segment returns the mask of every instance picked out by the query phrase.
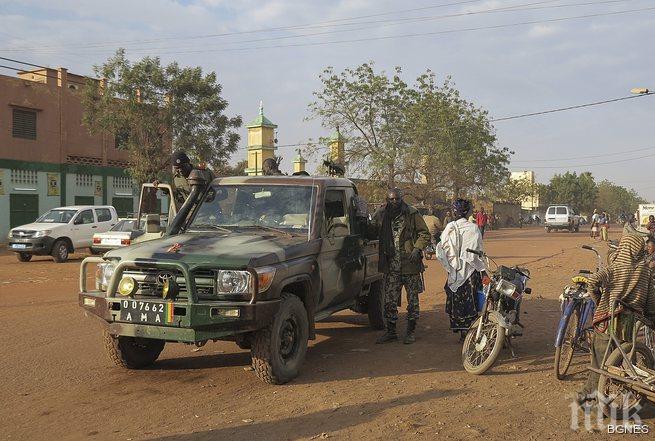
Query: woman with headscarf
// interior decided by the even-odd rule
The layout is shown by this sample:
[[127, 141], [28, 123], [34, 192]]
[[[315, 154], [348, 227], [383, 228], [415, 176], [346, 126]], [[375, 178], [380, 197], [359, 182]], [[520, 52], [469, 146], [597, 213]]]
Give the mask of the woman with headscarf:
[[446, 225], [436, 248], [437, 258], [448, 273], [448, 278], [444, 288], [447, 296], [446, 311], [450, 317], [450, 326], [452, 331], [460, 334], [460, 339], [464, 338], [467, 330], [477, 317], [477, 313], [475, 301], [475, 293], [477, 285], [473, 278], [480, 280], [479, 274], [485, 270], [485, 265], [478, 255], [467, 252], [466, 249], [482, 250], [482, 235], [477, 225], [468, 221], [467, 216], [471, 209], [470, 201], [459, 199], [452, 203], [452, 212], [454, 220]]
[[[655, 315], [655, 285], [653, 284], [651, 271], [645, 259], [646, 253], [644, 239], [637, 235], [629, 234], [623, 236], [620, 241], [615, 259], [609, 266], [588, 277], [588, 290], [596, 304], [596, 308], [593, 319], [594, 332], [591, 347], [591, 367], [599, 368], [609, 342], [608, 330], [611, 325], [618, 339], [625, 341], [631, 339], [634, 317], [631, 312], [620, 306], [616, 308], [614, 318], [610, 317], [611, 307], [618, 298], [632, 307], [637, 313], [651, 317]], [[586, 383], [579, 395], [578, 400], [580, 404], [596, 399], [595, 394], [599, 380], [599, 374], [590, 372]]]

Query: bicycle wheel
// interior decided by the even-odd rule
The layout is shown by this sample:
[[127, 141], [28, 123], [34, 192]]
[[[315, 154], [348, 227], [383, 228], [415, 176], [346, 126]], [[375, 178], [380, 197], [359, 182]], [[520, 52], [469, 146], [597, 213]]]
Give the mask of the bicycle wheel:
[[563, 380], [566, 376], [567, 372], [569, 368], [577, 345], [576, 334], [580, 318], [580, 313], [579, 308], [576, 307], [568, 318], [565, 329], [561, 345], [556, 348], [554, 360], [554, 368], [556, 376], [559, 380]]
[[[646, 399], [646, 397], [632, 389], [626, 384], [603, 375], [599, 378], [598, 390], [599, 396], [599, 403], [605, 416], [610, 417], [612, 416], [631, 415], [632, 411], [641, 406]], [[642, 343], [638, 342], [635, 350], [634, 357], [631, 361], [633, 365], [643, 368], [653, 369], [655, 362], [652, 351]], [[617, 348], [609, 356], [606, 362], [606, 366], [616, 369], [627, 370], [629, 365]], [[632, 349], [632, 343], [623, 343], [621, 347], [627, 355]]]

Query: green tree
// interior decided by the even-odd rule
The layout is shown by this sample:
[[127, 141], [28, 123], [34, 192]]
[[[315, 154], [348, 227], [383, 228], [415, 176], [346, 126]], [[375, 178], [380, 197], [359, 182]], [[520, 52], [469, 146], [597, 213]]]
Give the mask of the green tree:
[[343, 133], [347, 133], [348, 143], [345, 155], [351, 172], [360, 173], [366, 177], [384, 181], [390, 187], [395, 187], [398, 179], [407, 173], [404, 167], [404, 156], [408, 145], [405, 127], [404, 112], [408, 105], [410, 94], [408, 86], [400, 77], [401, 69], [396, 67], [391, 79], [384, 72], [376, 73], [373, 68], [373, 63], [365, 63], [353, 69], [349, 68], [340, 73], [335, 73], [332, 67], [326, 68], [319, 76], [322, 88], [314, 93], [315, 101], [309, 104], [310, 118], [321, 118], [323, 127], [332, 128], [338, 126]]
[[129, 173], [139, 182], [150, 180], [169, 164], [170, 150], [166, 146], [170, 144], [173, 148], [186, 151], [193, 160], [206, 163], [215, 168], [224, 165], [238, 146], [239, 136], [234, 130], [241, 126], [241, 116], [229, 117], [224, 114], [228, 104], [221, 94], [222, 89], [214, 72], [204, 75], [201, 68], [181, 67], [175, 62], [166, 66], [162, 65], [159, 58], [147, 57], [135, 62], [127, 60], [124, 49], [120, 49], [101, 66], [94, 66], [94, 72], [102, 81], [90, 80], [84, 90], [83, 103], [85, 110], [83, 121], [92, 133], [101, 133], [121, 139], [121, 148], [128, 150], [130, 158]]
[[639, 204], [647, 202], [642, 198], [633, 190], [615, 184], [607, 180], [603, 180], [598, 185], [598, 191], [596, 201], [596, 208], [606, 211], [615, 218], [623, 212], [628, 214], [632, 213], [637, 209]]
[[410, 142], [408, 153], [411, 174], [417, 171], [424, 176], [428, 187], [438, 191], [446, 190], [451, 197], [491, 194], [497, 193], [503, 185], [507, 185], [509, 157], [514, 153], [505, 147], [496, 147], [496, 137], [487, 113], [461, 97], [459, 92], [448, 77], [440, 87], [436, 84], [434, 75], [429, 71], [417, 79], [412, 101], [406, 112], [406, 136]]
[[598, 187], [591, 173], [589, 172], [584, 172], [579, 175], [575, 172], [567, 172], [563, 174], [555, 174], [548, 185], [547, 196], [546, 200], [553, 204], [566, 204], [581, 212], [589, 213], [593, 210], [598, 192]]
[[248, 160], [242, 160], [237, 163], [233, 166], [227, 163], [222, 165], [218, 167], [214, 170], [216, 176], [220, 177], [231, 176], [242, 176], [246, 175], [245, 171], [248, 166]]
[[537, 194], [536, 184], [527, 179], [510, 179], [508, 176], [499, 187], [493, 199], [499, 202], [505, 202], [515, 204], [520, 204], [527, 199]]

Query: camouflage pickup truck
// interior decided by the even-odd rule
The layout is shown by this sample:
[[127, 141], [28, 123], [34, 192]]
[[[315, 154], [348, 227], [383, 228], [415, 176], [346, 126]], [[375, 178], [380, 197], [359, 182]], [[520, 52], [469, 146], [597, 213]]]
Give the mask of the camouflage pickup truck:
[[[147, 367], [155, 362], [168, 341], [200, 345], [210, 340], [233, 340], [242, 348], [251, 350], [253, 370], [266, 383], [282, 384], [297, 376], [307, 349], [308, 339], [315, 339], [315, 322], [345, 309], [368, 314], [370, 324], [377, 329], [383, 328], [382, 276], [378, 271], [378, 242], [365, 239], [368, 220], [354, 183], [344, 178], [268, 176], [219, 178], [207, 183], [200, 173], [190, 175], [191, 193], [162, 238], [111, 251], [101, 257], [88, 257], [81, 266], [79, 304], [89, 315], [99, 318], [105, 326], [104, 341], [111, 359], [120, 366], [133, 369]], [[95, 289], [90, 289], [91, 271], [95, 265]]]

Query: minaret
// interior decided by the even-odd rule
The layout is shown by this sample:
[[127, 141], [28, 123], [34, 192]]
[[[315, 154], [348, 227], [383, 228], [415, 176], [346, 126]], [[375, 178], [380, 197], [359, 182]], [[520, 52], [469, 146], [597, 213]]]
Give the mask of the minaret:
[[337, 126], [335, 131], [329, 139], [328, 143], [330, 155], [330, 160], [337, 164], [342, 165], [345, 169], [345, 143], [346, 139], [342, 136], [339, 130], [339, 127]]
[[293, 163], [294, 171], [294, 173], [302, 172], [305, 171], [306, 160], [302, 155], [301, 149], [297, 149], [298, 154]]
[[248, 130], [247, 158], [249, 167], [245, 170], [248, 175], [262, 175], [262, 164], [264, 160], [274, 157], [276, 149], [274, 131], [278, 127], [265, 117], [263, 111], [263, 104], [260, 100], [259, 115], [246, 126]]

